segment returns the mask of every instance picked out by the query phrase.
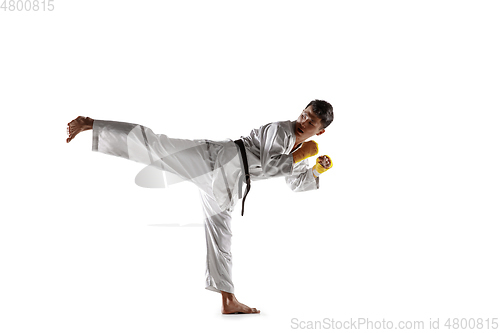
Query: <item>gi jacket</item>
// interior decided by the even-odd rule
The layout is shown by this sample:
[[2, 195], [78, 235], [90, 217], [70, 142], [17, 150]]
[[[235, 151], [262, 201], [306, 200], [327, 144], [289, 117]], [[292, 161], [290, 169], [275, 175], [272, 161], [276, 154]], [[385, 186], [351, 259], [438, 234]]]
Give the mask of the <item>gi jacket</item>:
[[[319, 189], [319, 178], [313, 177], [312, 168], [308, 168], [308, 163], [307, 159], [294, 164], [292, 154], [296, 139], [295, 134], [295, 121], [281, 121], [267, 124], [251, 131], [249, 136], [241, 137], [245, 146], [251, 181], [284, 176], [287, 185], [294, 191], [304, 191]], [[232, 211], [238, 200], [242, 195], [242, 186], [244, 182], [244, 173], [242, 159], [236, 146], [232, 140], [212, 142], [213, 146], [211, 150], [215, 160], [213, 183], [213, 193], [221, 209]], [[300, 148], [301, 144], [296, 149]]]

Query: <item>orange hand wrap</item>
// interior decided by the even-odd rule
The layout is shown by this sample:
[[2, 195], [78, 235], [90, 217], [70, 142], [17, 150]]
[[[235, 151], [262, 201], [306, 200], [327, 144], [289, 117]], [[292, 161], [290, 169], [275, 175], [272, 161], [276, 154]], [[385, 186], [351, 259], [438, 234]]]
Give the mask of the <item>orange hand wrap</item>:
[[316, 164], [313, 167], [313, 173], [315, 177], [317, 177], [321, 174], [325, 172], [330, 169], [333, 165], [331, 158], [327, 155], [323, 155], [327, 157], [330, 162], [330, 166], [327, 168], [323, 167], [320, 163], [320, 158], [319, 156], [316, 160]]
[[294, 163], [297, 163], [305, 159], [315, 155], [319, 152], [318, 145], [315, 141], [307, 141], [302, 144], [301, 148], [300, 148], [296, 151], [293, 153], [293, 157]]

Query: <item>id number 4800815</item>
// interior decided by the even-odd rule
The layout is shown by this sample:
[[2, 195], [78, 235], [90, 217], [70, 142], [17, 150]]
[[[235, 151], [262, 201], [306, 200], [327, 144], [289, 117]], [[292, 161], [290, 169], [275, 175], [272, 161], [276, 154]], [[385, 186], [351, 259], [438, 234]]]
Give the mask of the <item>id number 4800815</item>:
[[3, 0], [0, 6], [0, 10], [7, 11], [54, 11], [54, 0]]

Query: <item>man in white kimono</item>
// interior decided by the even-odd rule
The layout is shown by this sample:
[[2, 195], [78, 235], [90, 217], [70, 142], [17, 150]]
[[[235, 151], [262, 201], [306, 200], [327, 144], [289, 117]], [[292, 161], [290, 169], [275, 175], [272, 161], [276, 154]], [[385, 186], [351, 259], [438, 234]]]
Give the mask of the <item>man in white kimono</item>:
[[305, 141], [310, 137], [323, 134], [326, 128], [333, 120], [333, 108], [327, 101], [315, 100], [309, 103], [296, 121], [287, 121], [270, 123], [252, 131], [249, 136], [234, 141], [230, 140], [222, 141], [174, 139], [162, 134], [156, 134], [150, 129], [141, 125], [112, 121], [95, 120], [88, 117], [78, 117], [68, 124], [68, 143], [81, 131], [93, 129], [92, 150], [121, 157], [151, 166], [166, 173], [167, 181], [189, 180], [199, 187], [205, 218], [205, 230], [207, 245], [206, 289], [222, 293], [222, 313], [259, 313], [260, 311], [238, 302], [234, 295], [234, 288], [232, 280], [231, 231], [231, 213], [237, 202], [242, 196], [242, 183], [247, 183], [245, 197], [250, 187], [250, 181], [282, 176], [293, 191], [305, 191], [319, 189], [319, 175], [332, 167], [331, 159], [326, 155], [318, 157], [313, 168], [308, 168], [307, 158], [318, 154], [318, 145], [313, 141]]

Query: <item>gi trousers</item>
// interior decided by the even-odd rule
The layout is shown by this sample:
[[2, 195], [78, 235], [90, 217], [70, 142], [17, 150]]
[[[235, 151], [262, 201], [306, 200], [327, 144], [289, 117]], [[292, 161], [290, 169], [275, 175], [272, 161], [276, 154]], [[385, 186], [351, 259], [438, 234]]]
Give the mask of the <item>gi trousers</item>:
[[234, 286], [232, 281], [231, 226], [231, 209], [222, 210], [218, 204], [213, 193], [214, 162], [221, 147], [216, 142], [204, 140], [194, 140], [174, 139], [162, 134], [156, 134], [150, 129], [141, 125], [129, 123], [112, 121], [94, 120], [93, 129], [92, 150], [98, 152], [120, 157], [151, 166], [155, 168], [166, 172], [167, 177], [177, 177], [176, 181], [185, 180], [192, 182], [199, 188], [204, 216], [204, 223], [207, 247], [206, 274], [206, 289], [218, 292], [223, 291], [234, 294]]

